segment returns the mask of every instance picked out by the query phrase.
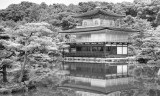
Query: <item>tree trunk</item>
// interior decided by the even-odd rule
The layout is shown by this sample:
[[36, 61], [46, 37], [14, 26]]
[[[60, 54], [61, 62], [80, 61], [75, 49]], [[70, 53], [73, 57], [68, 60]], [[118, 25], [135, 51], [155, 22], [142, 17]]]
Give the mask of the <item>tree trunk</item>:
[[7, 73], [5, 64], [2, 68], [3, 74], [3, 82], [8, 82], [7, 77]]
[[25, 67], [27, 63], [27, 52], [25, 52], [24, 57], [24, 61], [21, 67], [21, 71], [19, 79], [20, 84], [21, 83], [24, 75]]

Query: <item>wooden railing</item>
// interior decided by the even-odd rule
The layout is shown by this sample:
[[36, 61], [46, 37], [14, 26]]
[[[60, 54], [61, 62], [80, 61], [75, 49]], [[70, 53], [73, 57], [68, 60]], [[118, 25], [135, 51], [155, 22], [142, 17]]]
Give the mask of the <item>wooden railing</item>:
[[104, 63], [102, 64], [107, 63], [113, 64], [111, 63], [115, 64], [120, 63], [126, 64], [124, 63], [129, 63], [129, 64], [135, 61], [132, 61], [126, 57], [124, 58], [120, 57], [122, 58], [103, 58], [89, 57], [65, 57], [64, 60], [67, 65], [68, 61], [69, 63], [71, 62], [75, 62], [79, 63], [77, 62], [82, 63], [82, 62], [85, 63]]
[[69, 52], [71, 53], [64, 53], [64, 56], [67, 57], [104, 57], [117, 58], [127, 57], [127, 54], [125, 55], [126, 54], [122, 55], [113, 55], [108, 53], [100, 52], [77, 52], [73, 53]]
[[86, 43], [99, 42], [106, 42], [113, 43], [116, 42], [114, 43], [120, 42], [127, 43], [131, 43], [133, 41], [129, 40], [115, 40], [105, 41], [107, 40], [101, 41], [103, 40], [99, 41], [92, 40], [88, 38], [89, 39], [81, 40], [72, 39], [74, 40], [71, 39], [69, 40], [70, 39], [66, 40], [66, 43]]

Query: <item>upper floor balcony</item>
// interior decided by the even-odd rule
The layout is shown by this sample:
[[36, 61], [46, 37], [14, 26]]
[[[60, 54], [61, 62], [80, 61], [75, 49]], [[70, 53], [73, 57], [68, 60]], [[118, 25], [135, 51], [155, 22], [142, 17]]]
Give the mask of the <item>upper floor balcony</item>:
[[77, 24], [76, 28], [80, 28], [93, 27], [100, 26], [113, 27], [120, 27], [121, 25], [120, 24], [120, 20], [104, 19], [96, 18], [92, 19], [84, 19], [81, 23], [77, 23]]

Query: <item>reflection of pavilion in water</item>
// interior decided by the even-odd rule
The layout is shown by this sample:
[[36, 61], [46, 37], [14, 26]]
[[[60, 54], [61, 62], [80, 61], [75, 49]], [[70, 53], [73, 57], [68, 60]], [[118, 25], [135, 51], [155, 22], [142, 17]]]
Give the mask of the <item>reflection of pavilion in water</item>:
[[98, 93], [104, 93], [106, 94], [114, 92], [115, 93], [109, 96], [119, 96], [121, 90], [126, 90], [134, 88], [131, 84], [133, 83], [133, 77], [129, 75], [128, 64], [129, 64], [128, 59], [128, 46], [130, 43], [129, 39], [129, 35], [133, 33], [138, 31], [131, 29], [126, 28], [122, 28], [120, 27], [120, 23], [121, 19], [125, 16], [120, 15], [107, 11], [102, 10], [99, 8], [96, 9], [79, 15], [73, 16], [73, 17], [82, 19], [81, 26], [78, 26], [74, 29], [63, 31], [59, 33], [61, 33], [74, 35], [76, 36], [73, 41], [72, 38], [65, 43], [71, 46], [70, 47], [65, 49], [64, 50], [64, 68], [69, 71], [69, 76], [70, 80], [62, 86], [64, 87], [68, 87], [83, 91], [90, 91]]

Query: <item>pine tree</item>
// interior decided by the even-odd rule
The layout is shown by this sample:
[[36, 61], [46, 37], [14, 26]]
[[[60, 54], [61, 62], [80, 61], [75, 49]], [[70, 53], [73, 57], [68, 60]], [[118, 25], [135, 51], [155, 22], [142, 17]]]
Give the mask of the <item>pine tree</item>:
[[57, 50], [57, 46], [55, 41], [55, 37], [53, 37], [54, 34], [55, 33], [50, 30], [50, 25], [47, 23], [27, 23], [27, 24], [16, 27], [14, 30], [8, 30], [7, 33], [10, 37], [11, 39], [7, 41], [5, 40], [3, 45], [8, 48], [15, 51], [16, 52], [20, 53], [18, 54], [20, 62], [22, 63], [20, 76], [19, 78], [19, 82], [22, 82], [23, 80], [24, 72], [26, 68], [27, 67], [29, 66], [31, 62], [40, 63], [44, 63], [48, 62], [53, 59], [49, 56], [49, 52], [52, 52]]

